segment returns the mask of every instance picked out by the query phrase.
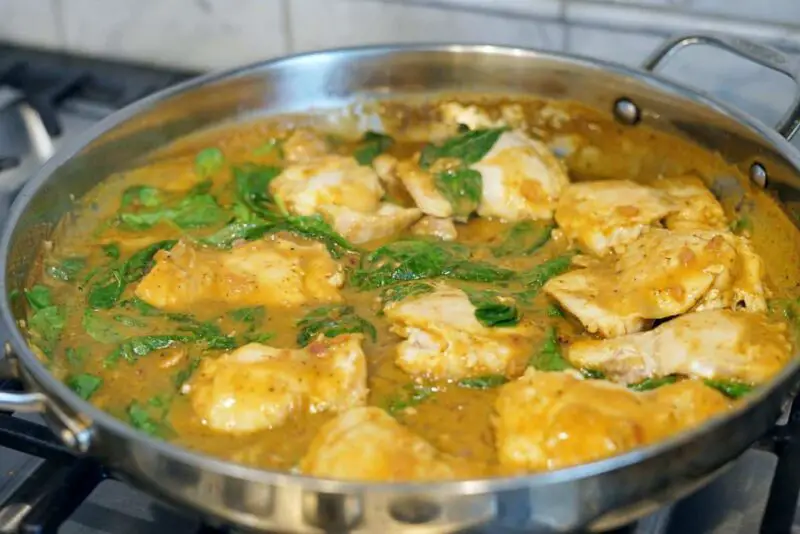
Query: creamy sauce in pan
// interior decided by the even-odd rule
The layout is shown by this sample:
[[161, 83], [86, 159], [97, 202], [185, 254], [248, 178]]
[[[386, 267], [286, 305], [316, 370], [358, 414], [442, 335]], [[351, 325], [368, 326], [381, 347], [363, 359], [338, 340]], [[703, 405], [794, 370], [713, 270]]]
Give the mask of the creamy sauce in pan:
[[[166, 147], [143, 166], [107, 178], [82, 200], [76, 216], [58, 228], [26, 291], [31, 342], [51, 370], [92, 403], [152, 435], [236, 462], [272, 469], [299, 469], [322, 476], [381, 479], [448, 478], [556, 468], [589, 461], [658, 440], [732, 407], [787, 362], [791, 348], [766, 337], [793, 339], [799, 263], [795, 229], [781, 211], [717, 157], [678, 139], [641, 127], [626, 129], [599, 113], [574, 104], [478, 99], [479, 108], [444, 111], [440, 104], [386, 103], [376, 107], [389, 137], [368, 136], [323, 117], [281, 117], [205, 132]], [[705, 309], [736, 307], [734, 314], [759, 317], [768, 327], [745, 325], [741, 342], [754, 350], [735, 372], [719, 361], [719, 350], [700, 364], [701, 341], [684, 341], [692, 356], [682, 367], [672, 362], [660, 377], [651, 363], [620, 363], [622, 352], [591, 367], [569, 366], [573, 344], [606, 335], [584, 324], [584, 317], [542, 285], [548, 279], [601, 262], [608, 264], [627, 247], [598, 257], [564, 232], [556, 206], [566, 187], [552, 198], [549, 217], [508, 221], [496, 216], [481, 216], [459, 173], [487, 154], [480, 146], [449, 153], [443, 146], [468, 130], [456, 124], [489, 118], [548, 147], [541, 163], [558, 154], [571, 184], [606, 179], [626, 179], [657, 186], [660, 179], [689, 175], [710, 183], [722, 176], [740, 178], [747, 199], [720, 199], [725, 210], [723, 234], [749, 242], [763, 261], [763, 292], [770, 309], [744, 309], [741, 294], [720, 305], [708, 296]], [[407, 210], [422, 204], [393, 166], [397, 160], [419, 166], [420, 151], [430, 156], [429, 174], [453, 172], [460, 188], [448, 198], [457, 216], [455, 241], [442, 242], [409, 223], [397, 222], [397, 231], [366, 240], [380, 229], [374, 219], [347, 233], [359, 243], [335, 242], [338, 212], [324, 211], [311, 232], [298, 232], [312, 217], [295, 197], [275, 198], [275, 186], [290, 170], [306, 164], [300, 188], [319, 171], [320, 158], [353, 158], [343, 174], [377, 170], [383, 174], [376, 200]], [[427, 324], [423, 312], [400, 308], [419, 299], [465, 289], [472, 307], [486, 311], [478, 337], [460, 347], [451, 342], [456, 367], [440, 370], [441, 355], [409, 363], [397, 361], [409, 322], [422, 321], [422, 330], [458, 315], [449, 308]], [[421, 291], [382, 307], [383, 282], [395, 289], [407, 286], [373, 276], [381, 261], [364, 266], [364, 256], [399, 239], [413, 239], [491, 272], [473, 282], [446, 277], [424, 278]], [[366, 379], [359, 394], [357, 371], [348, 368], [340, 380], [323, 359], [336, 357], [343, 338], [361, 347]], [[276, 348], [259, 372], [245, 366], [228, 377], [225, 358], [249, 343]], [[678, 300], [685, 297], [684, 282], [702, 252], [677, 252], [682, 265], [667, 278], [651, 283]], [[700, 308], [650, 316], [628, 334], [662, 328]], [[465, 371], [463, 352], [500, 353], [509, 354], [500, 368], [484, 362]], [[262, 223], [260, 208], [282, 217], [283, 231], [265, 230], [257, 238], [242, 230]], [[541, 197], [544, 185], [535, 181], [502, 197], [500, 209], [528, 194]], [[358, 186], [326, 199], [335, 206], [367, 201]], [[322, 306], [330, 330], [309, 330], [308, 314]], [[272, 256], [244, 272], [229, 266], [235, 253], [246, 263], [262, 253]], [[280, 261], [289, 261], [286, 276], [253, 282]], [[617, 279], [599, 278], [606, 301], [623, 288]], [[330, 381], [335, 394], [307, 390], [302, 381]], [[633, 202], [616, 210], [625, 221], [646, 208]], [[288, 405], [275, 391], [285, 387], [300, 391]], [[669, 223], [660, 215], [643, 230]], [[472, 133], [493, 130], [481, 124], [470, 124]], [[274, 374], [286, 373], [288, 382], [274, 382]], [[538, 176], [560, 172], [544, 165]], [[165, 251], [140, 253], [156, 243]], [[358, 210], [373, 213], [377, 206], [357, 206]], [[517, 165], [500, 157], [500, 168]], [[484, 166], [477, 176], [492, 180]], [[223, 231], [241, 232], [227, 241]], [[415, 225], [421, 216], [405, 212]], [[643, 305], [634, 294], [630, 306]]]

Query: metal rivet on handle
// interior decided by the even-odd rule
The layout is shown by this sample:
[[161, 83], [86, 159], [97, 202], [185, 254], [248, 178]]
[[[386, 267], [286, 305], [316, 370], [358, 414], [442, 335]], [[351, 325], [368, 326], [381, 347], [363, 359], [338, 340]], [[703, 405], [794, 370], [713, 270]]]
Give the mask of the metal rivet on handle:
[[616, 119], [621, 123], [632, 126], [641, 121], [641, 112], [638, 106], [629, 99], [624, 97], [619, 99], [614, 103], [613, 112]]
[[431, 522], [437, 518], [441, 513], [440, 505], [435, 502], [419, 498], [410, 497], [397, 500], [390, 504], [389, 512], [392, 518], [401, 523], [419, 525]]
[[765, 188], [767, 184], [767, 179], [768, 177], [767, 172], [763, 165], [757, 162], [751, 165], [749, 171], [749, 176], [752, 182], [761, 188]]

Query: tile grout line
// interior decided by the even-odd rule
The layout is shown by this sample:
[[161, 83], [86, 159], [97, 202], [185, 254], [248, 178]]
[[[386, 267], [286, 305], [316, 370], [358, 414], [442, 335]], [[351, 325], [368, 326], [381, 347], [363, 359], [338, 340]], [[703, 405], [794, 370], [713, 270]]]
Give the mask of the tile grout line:
[[[470, 4], [458, 4], [441, 0], [329, 0], [338, 1], [385, 3], [399, 5], [411, 5], [458, 12], [467, 12], [503, 18], [519, 19], [523, 18], [548, 22], [559, 22], [569, 26], [573, 25], [602, 24], [606, 27], [630, 31], [657, 31], [661, 33], [672, 33], [693, 27], [699, 29], [710, 28], [714, 31], [747, 34], [742, 28], [756, 26], [753, 35], [779, 39], [791, 34], [790, 39], [797, 40], [800, 47], [800, 24], [785, 24], [761, 19], [753, 20], [726, 15], [682, 11], [677, 7], [668, 7], [633, 4], [624, 5], [597, 0], [558, 0], [558, 13], [554, 16], [532, 13], [506, 8], [481, 7]], [[635, 21], [619, 20], [609, 16], [606, 23], [597, 20], [599, 11], [605, 11], [609, 14], [635, 14]], [[591, 10], [588, 15], [574, 11], [583, 9]], [[668, 22], [664, 29], [664, 16]]]
[[295, 52], [295, 42], [292, 21], [292, 13], [291, 0], [281, 0], [282, 3], [281, 8], [282, 21], [284, 33], [284, 42], [287, 54], [291, 54]]

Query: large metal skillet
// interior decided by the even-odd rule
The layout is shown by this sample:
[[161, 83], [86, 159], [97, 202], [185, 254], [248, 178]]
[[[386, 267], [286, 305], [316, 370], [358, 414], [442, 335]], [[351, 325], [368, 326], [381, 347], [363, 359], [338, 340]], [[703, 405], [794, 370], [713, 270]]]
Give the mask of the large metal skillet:
[[743, 407], [671, 439], [612, 458], [559, 471], [517, 477], [434, 483], [363, 483], [326, 480], [250, 468], [199, 454], [146, 436], [82, 400], [52, 376], [31, 351], [16, 324], [24, 310], [12, 306], [9, 292], [21, 289], [38, 254], [56, 223], [73, 208], [74, 201], [107, 175], [171, 141], [223, 121], [232, 121], [261, 113], [269, 114], [341, 107], [363, 99], [460, 91], [529, 95], [579, 101], [611, 112], [626, 128], [644, 124], [682, 136], [736, 164], [759, 187], [768, 187], [782, 202], [800, 200], [800, 155], [787, 142], [800, 125], [800, 96], [775, 129], [684, 87], [663, 80], [651, 73], [665, 57], [688, 45], [703, 43], [719, 46], [798, 80], [798, 64], [777, 51], [734, 38], [715, 36], [691, 36], [670, 41], [652, 55], [641, 70], [542, 51], [475, 45], [384, 46], [326, 51], [279, 59], [228, 72], [201, 77], [142, 100], [109, 117], [53, 157], [24, 188], [7, 214], [0, 255], [0, 314], [9, 338], [6, 344], [6, 369], [25, 384], [25, 393], [0, 393], [0, 409], [41, 412], [62, 441], [77, 452], [97, 457], [117, 475], [154, 494], [202, 513], [210, 520], [251, 529], [296, 532], [345, 531], [372, 532], [445, 532], [483, 527], [489, 532], [514, 531], [539, 532], [606, 529], [632, 520], [699, 487], [736, 458], [774, 424], [797, 381], [800, 360], [793, 361], [771, 384], [758, 390]]

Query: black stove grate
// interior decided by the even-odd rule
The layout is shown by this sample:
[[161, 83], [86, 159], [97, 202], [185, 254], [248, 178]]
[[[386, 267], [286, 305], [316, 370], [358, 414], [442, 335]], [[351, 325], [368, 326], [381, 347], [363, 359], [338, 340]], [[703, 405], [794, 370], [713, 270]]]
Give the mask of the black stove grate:
[[[18, 418], [7, 412], [1, 412], [0, 417], [0, 449], [10, 449], [43, 459], [37, 468], [23, 480], [0, 506], [0, 532], [18, 532], [22, 534], [56, 534], [63, 523], [67, 521], [101, 483], [113, 477], [105, 467], [95, 459], [79, 457], [60, 443], [55, 435], [44, 425]], [[201, 523], [196, 534], [225, 534], [227, 530]], [[8, 392], [7, 386], [16, 384], [6, 381], [0, 384], [0, 390]]]

